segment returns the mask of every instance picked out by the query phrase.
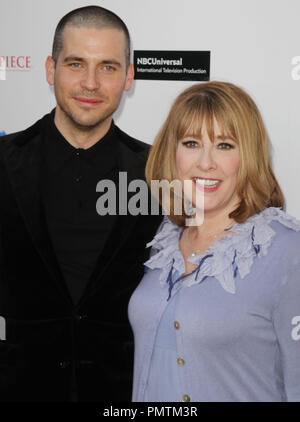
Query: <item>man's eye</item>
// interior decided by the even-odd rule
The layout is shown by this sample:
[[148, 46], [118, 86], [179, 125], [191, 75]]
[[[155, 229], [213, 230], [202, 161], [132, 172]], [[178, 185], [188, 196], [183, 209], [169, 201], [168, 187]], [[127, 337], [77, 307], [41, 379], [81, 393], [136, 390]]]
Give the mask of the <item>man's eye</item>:
[[70, 63], [70, 67], [76, 68], [80, 68], [81, 66], [81, 64], [79, 63]]
[[105, 65], [104, 68], [105, 71], [107, 71], [111, 72], [115, 70], [115, 68], [113, 66], [109, 65]]

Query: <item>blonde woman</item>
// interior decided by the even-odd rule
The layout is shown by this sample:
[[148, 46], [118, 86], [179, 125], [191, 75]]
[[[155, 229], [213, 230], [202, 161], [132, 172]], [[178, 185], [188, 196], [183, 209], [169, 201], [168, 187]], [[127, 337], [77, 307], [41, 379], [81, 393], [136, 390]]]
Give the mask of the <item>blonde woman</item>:
[[[152, 180], [171, 180], [190, 181], [192, 185], [191, 203], [194, 211], [202, 207], [204, 221], [199, 225], [185, 225], [189, 214], [175, 215], [173, 207], [175, 199], [171, 197], [171, 210], [152, 242], [152, 257], [145, 263], [146, 273], [132, 296], [129, 305], [129, 315], [135, 338], [135, 357], [133, 401], [275, 401], [300, 401], [300, 223], [283, 211], [284, 201], [282, 192], [271, 168], [269, 146], [265, 128], [257, 106], [245, 91], [231, 83], [209, 82], [190, 87], [176, 99], [151, 151], [146, 170], [147, 180], [150, 186]], [[203, 202], [197, 202], [197, 191], [201, 192]]]

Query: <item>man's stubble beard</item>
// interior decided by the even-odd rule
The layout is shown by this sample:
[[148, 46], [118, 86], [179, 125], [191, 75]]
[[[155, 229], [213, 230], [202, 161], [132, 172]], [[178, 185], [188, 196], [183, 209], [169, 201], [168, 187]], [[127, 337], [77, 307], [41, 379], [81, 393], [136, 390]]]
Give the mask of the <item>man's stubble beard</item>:
[[112, 110], [108, 110], [107, 113], [96, 121], [95, 123], [87, 124], [81, 123], [76, 116], [77, 115], [60, 103], [57, 102], [57, 104], [60, 108], [64, 116], [71, 125], [76, 129], [82, 132], [88, 132], [102, 125], [105, 121], [111, 117], [112, 117], [113, 113], [117, 110], [118, 106], [114, 109]]

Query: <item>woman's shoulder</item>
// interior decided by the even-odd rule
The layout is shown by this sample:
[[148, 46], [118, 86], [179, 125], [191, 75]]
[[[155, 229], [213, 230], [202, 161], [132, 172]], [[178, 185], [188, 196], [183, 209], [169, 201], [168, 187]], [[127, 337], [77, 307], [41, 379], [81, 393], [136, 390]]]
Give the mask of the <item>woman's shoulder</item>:
[[250, 224], [252, 222], [254, 229], [256, 233], [260, 232], [260, 238], [269, 233], [271, 236], [272, 243], [280, 245], [282, 250], [286, 249], [287, 250], [293, 249], [297, 246], [296, 252], [300, 247], [300, 221], [286, 212], [280, 209], [281, 208], [270, 207], [253, 217], [249, 218]]
[[289, 265], [300, 264], [300, 222], [296, 219], [290, 215], [282, 211], [277, 219], [273, 219], [269, 222], [269, 226], [275, 233], [272, 240], [272, 246], [271, 251], [279, 251], [281, 258], [281, 262], [285, 261]]
[[254, 221], [259, 224], [263, 224], [272, 222], [276, 222], [280, 224], [280, 226], [284, 227], [291, 230], [298, 232], [300, 231], [300, 220], [298, 220], [294, 217], [280, 208], [276, 207], [268, 207], [259, 213], [249, 218], [247, 221]]
[[236, 224], [232, 230], [241, 236], [233, 239], [235, 247], [238, 251], [247, 244], [248, 246], [256, 255], [261, 256], [269, 254], [273, 250], [280, 249], [282, 255], [288, 255], [292, 252], [298, 254], [300, 246], [300, 221], [286, 212], [277, 207], [269, 207], [251, 217], [242, 224]]
[[296, 225], [295, 227], [290, 227], [286, 225], [279, 221], [273, 220], [269, 223], [269, 224], [271, 228], [275, 231], [275, 234], [274, 241], [281, 242], [282, 244], [286, 244], [286, 246], [300, 245], [300, 226], [299, 224], [299, 229]]

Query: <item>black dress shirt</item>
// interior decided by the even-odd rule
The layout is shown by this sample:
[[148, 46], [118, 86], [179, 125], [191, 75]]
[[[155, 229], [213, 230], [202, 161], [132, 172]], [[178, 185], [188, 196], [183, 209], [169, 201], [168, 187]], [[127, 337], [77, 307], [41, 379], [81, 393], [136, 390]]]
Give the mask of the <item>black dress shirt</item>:
[[44, 149], [44, 159], [45, 163], [42, 188], [45, 212], [49, 233], [60, 267], [74, 304], [78, 302], [86, 286], [94, 268], [98, 257], [102, 250], [117, 217], [112, 215], [100, 216], [96, 210], [96, 202], [100, 195], [96, 190], [97, 183], [103, 179], [109, 179], [117, 170], [117, 140], [114, 135], [115, 127], [113, 122], [106, 135], [91, 147], [87, 149], [75, 148], [64, 138], [55, 125], [53, 111], [49, 120], [49, 127], [45, 128]]

